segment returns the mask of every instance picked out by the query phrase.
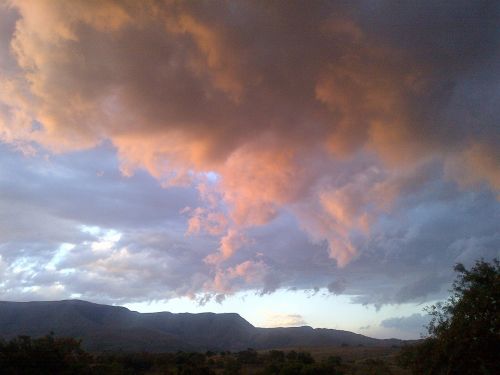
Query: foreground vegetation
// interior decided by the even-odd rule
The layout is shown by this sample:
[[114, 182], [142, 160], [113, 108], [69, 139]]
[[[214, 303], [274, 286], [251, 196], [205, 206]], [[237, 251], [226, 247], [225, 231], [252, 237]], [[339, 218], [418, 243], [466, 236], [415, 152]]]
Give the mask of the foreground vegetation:
[[480, 259], [469, 271], [460, 263], [455, 268], [458, 275], [453, 285], [452, 294], [447, 301], [430, 307], [428, 311], [432, 317], [431, 322], [428, 327], [429, 337], [418, 344], [403, 349], [399, 357], [399, 364], [411, 370], [413, 374], [442, 375], [487, 375], [500, 374], [500, 262], [495, 258], [490, 264]]
[[[363, 348], [340, 348], [322, 349], [314, 355], [307, 351], [297, 350], [280, 351], [276, 350], [260, 352], [250, 349], [235, 353], [225, 352], [187, 353], [183, 352], [171, 353], [109, 353], [91, 354], [81, 349], [79, 341], [71, 338], [57, 338], [50, 335], [41, 338], [33, 339], [24, 335], [7, 342], [0, 342], [0, 368], [2, 374], [30, 375], [35, 374], [238, 374], [326, 374], [333, 375], [348, 374], [396, 375], [404, 373], [395, 371], [393, 361], [388, 360], [388, 354], [394, 353], [397, 349]], [[337, 351], [343, 356], [331, 355]], [[350, 359], [344, 360], [345, 355]]]

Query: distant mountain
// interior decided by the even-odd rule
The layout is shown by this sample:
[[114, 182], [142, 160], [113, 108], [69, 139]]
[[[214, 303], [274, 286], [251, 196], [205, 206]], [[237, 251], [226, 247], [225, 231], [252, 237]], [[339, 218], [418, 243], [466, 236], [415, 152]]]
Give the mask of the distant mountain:
[[68, 336], [81, 338], [83, 348], [92, 351], [116, 350], [131, 351], [169, 351], [242, 350], [247, 348], [262, 349], [308, 346], [312, 347], [344, 345], [387, 346], [403, 344], [401, 339], [380, 340], [346, 331], [327, 329], [314, 329], [308, 326], [289, 328], [256, 328], [236, 313], [217, 314], [212, 313], [188, 314], [190, 313], [174, 314], [169, 312], [149, 313], [139, 313], [123, 307], [105, 305], [76, 300], [65, 300], [50, 302], [0, 302], [0, 337], [8, 339], [19, 335], [42, 336], [52, 332], [57, 336]]

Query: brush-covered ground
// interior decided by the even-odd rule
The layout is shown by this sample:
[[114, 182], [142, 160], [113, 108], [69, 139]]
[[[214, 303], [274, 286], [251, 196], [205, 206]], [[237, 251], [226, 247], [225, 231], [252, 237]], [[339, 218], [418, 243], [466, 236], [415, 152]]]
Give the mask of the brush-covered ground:
[[362, 375], [366, 374], [371, 375], [386, 374], [391, 375], [410, 375], [409, 370], [401, 368], [398, 364], [398, 356], [401, 351], [401, 347], [376, 347], [354, 346], [302, 348], [293, 348], [285, 351], [294, 350], [298, 352], [306, 352], [310, 353], [316, 363], [328, 362], [332, 358], [340, 358], [341, 362], [340, 371], [347, 375]]
[[252, 349], [236, 352], [217, 352], [135, 353], [116, 352], [102, 353], [89, 353], [82, 349], [79, 341], [72, 338], [56, 338], [50, 335], [42, 338], [32, 339], [26, 335], [7, 341], [0, 341], [0, 367], [5, 375], [56, 374], [219, 374], [278, 374], [282, 375], [305, 374], [352, 375], [356, 374], [371, 375], [397, 375], [410, 374], [397, 366], [397, 358], [400, 348], [365, 347], [297, 348], [282, 350], [257, 351]]

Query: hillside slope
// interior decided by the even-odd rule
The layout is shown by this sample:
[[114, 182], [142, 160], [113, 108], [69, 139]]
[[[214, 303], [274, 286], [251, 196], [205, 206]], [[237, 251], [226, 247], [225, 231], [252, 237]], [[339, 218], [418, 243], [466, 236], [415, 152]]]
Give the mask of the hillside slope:
[[209, 313], [191, 314], [187, 313], [175, 314], [169, 312], [149, 313], [141, 313], [129, 310], [123, 307], [98, 304], [77, 300], [65, 300], [49, 302], [0, 302], [0, 337], [9, 338], [19, 335], [40, 336], [53, 332], [58, 336], [68, 336], [81, 338], [83, 347], [92, 351], [114, 350], [159, 352], [157, 351], [242, 350], [248, 348], [262, 349], [307, 346], [334, 346], [344, 344], [352, 345], [379, 346], [399, 345], [403, 341], [395, 339], [380, 340], [346, 331], [327, 329], [314, 329], [310, 327], [278, 328], [256, 328], [236, 313], [222, 314]]

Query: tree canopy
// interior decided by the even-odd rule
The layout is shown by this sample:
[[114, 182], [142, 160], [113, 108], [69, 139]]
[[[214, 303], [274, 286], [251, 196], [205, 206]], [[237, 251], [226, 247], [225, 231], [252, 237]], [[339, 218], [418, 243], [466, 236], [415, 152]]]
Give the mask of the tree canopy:
[[400, 358], [402, 363], [413, 370], [414, 374], [442, 375], [463, 374], [500, 374], [500, 313], [499, 309], [500, 299], [500, 262], [495, 258], [490, 264], [481, 259], [469, 270], [461, 264], [455, 265], [455, 270], [458, 274], [452, 288], [452, 294], [446, 301], [432, 306], [427, 309], [432, 318], [428, 328], [429, 337], [415, 346], [406, 348], [402, 353]]

